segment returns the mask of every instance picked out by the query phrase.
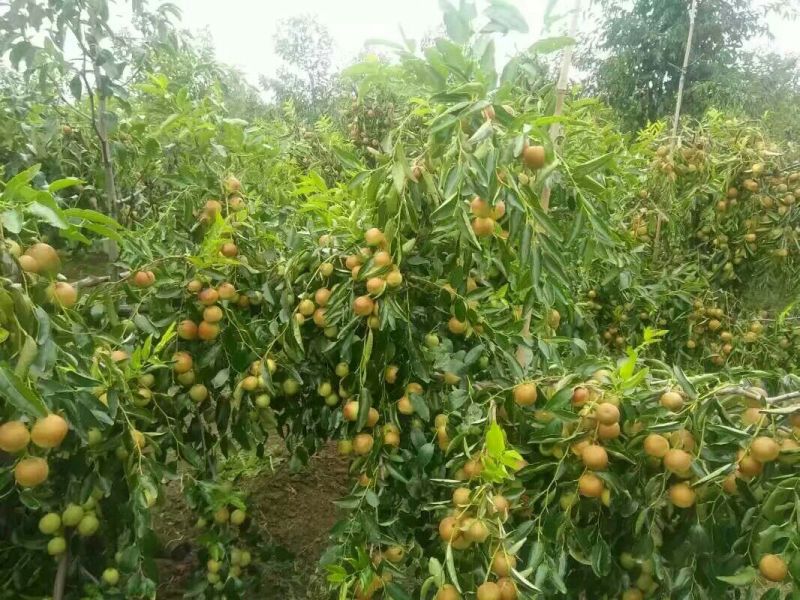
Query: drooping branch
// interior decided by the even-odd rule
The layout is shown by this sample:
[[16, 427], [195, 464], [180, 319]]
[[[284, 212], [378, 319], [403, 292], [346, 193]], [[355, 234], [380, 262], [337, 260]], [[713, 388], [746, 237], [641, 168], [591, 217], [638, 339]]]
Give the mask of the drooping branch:
[[[562, 52], [559, 75], [556, 92], [556, 101], [554, 109], [554, 116], [560, 116], [563, 112], [564, 105], [569, 86], [569, 75], [572, 64], [573, 49], [574, 45], [570, 44]], [[582, 0], [575, 0], [569, 28], [569, 36], [574, 39], [576, 38], [581, 10]], [[549, 135], [554, 147], [558, 148], [562, 142], [561, 123], [553, 123], [549, 130]], [[540, 199], [540, 205], [546, 213], [549, 209], [551, 190], [550, 185], [544, 185]], [[525, 315], [521, 335], [526, 342], [530, 337], [530, 328], [533, 312], [529, 309]], [[523, 367], [527, 362], [527, 350], [524, 344], [520, 344], [516, 351], [516, 360]]]
[[[764, 391], [760, 388], [740, 386], [731, 386], [716, 391], [716, 395], [721, 396], [740, 396], [755, 400], [762, 401], [771, 406], [800, 398], [800, 390], [789, 392], [775, 396], [770, 397], [765, 395]], [[761, 412], [772, 414], [790, 414], [794, 412], [800, 411], [800, 403], [788, 407], [763, 409]]]

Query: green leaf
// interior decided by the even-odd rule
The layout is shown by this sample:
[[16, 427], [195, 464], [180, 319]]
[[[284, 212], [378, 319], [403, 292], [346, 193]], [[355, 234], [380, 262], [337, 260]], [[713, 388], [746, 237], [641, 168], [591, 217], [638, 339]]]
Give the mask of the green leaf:
[[5, 229], [14, 234], [19, 234], [22, 229], [22, 218], [18, 211], [10, 209], [0, 214], [0, 222]]
[[61, 211], [44, 205], [38, 202], [34, 202], [26, 207], [26, 212], [39, 217], [52, 226], [61, 229], [65, 229], [69, 228], [69, 224], [64, 219], [61, 213]]
[[80, 75], [76, 74], [70, 81], [69, 85], [70, 91], [73, 97], [77, 100], [81, 100], [82, 90], [82, 83]]
[[587, 176], [592, 173], [602, 168], [612, 161], [615, 155], [615, 153], [610, 152], [603, 155], [599, 156], [577, 166], [572, 168], [572, 174], [576, 179]]
[[364, 497], [368, 505], [372, 506], [373, 508], [377, 508], [379, 505], [379, 500], [377, 495], [373, 491], [369, 489], [365, 491]]
[[473, 144], [477, 143], [492, 136], [494, 130], [492, 122], [487, 120], [483, 123], [473, 135], [469, 138], [468, 143]]
[[610, 571], [611, 565], [611, 552], [609, 547], [605, 540], [601, 537], [598, 537], [592, 548], [591, 559], [591, 565], [593, 570], [598, 577], [601, 577], [605, 575]]
[[445, 560], [448, 573], [453, 584], [457, 589], [460, 593], [461, 589], [458, 581], [457, 572], [454, 563], [454, 559], [453, 554], [452, 545], [448, 543], [446, 549], [446, 555]]
[[442, 568], [441, 563], [434, 557], [430, 557], [428, 563], [428, 570], [430, 575], [438, 579], [442, 577]]
[[25, 415], [43, 417], [47, 415], [48, 411], [46, 406], [40, 397], [32, 390], [28, 388], [22, 380], [17, 377], [7, 363], [0, 363], [0, 394], [20, 411]]
[[118, 232], [103, 225], [92, 223], [84, 223], [83, 228], [93, 232], [101, 236], [118, 242], [122, 242], [123, 238]]
[[622, 361], [618, 369], [619, 375], [622, 380], [627, 380], [633, 375], [638, 359], [638, 353], [629, 347], [626, 351], [628, 358]]
[[557, 36], [539, 40], [530, 47], [530, 51], [540, 54], [545, 54], [554, 52], [576, 43], [574, 38], [567, 36]]
[[215, 389], [219, 389], [226, 385], [229, 379], [229, 368], [224, 368], [218, 371], [211, 381], [211, 386]]
[[356, 428], [359, 430], [363, 428], [366, 423], [371, 405], [371, 397], [368, 388], [363, 388], [359, 396], [358, 419], [357, 417]]
[[[48, 185], [48, 190], [50, 193], [54, 193], [63, 189], [81, 184], [82, 180], [77, 178], [71, 177], [66, 178], [62, 178], [52, 182]], [[89, 212], [96, 212], [94, 211], [86, 211]]]
[[486, 433], [486, 447], [490, 456], [494, 458], [500, 458], [503, 454], [505, 447], [504, 434], [497, 422], [493, 422]]
[[133, 321], [136, 326], [142, 331], [150, 335], [157, 337], [161, 334], [160, 333], [150, 320], [144, 315], [140, 313], [138, 313], [133, 316]]
[[[34, 362], [39, 352], [39, 344], [44, 345], [49, 341], [49, 319], [44, 311], [39, 307], [35, 310], [37, 318], [40, 322], [39, 331], [37, 337], [39, 342], [26, 334], [22, 348], [18, 355], [14, 373], [18, 378], [24, 378], [27, 374], [30, 367]], [[42, 319], [40, 313], [45, 314]]]
[[447, 33], [450, 38], [457, 43], [462, 44], [466, 43], [472, 33], [470, 22], [446, 0], [440, 0], [439, 4], [441, 9], [444, 13], [443, 17]]
[[393, 582], [389, 582], [386, 586], [386, 590], [389, 597], [395, 600], [412, 600], [410, 596], [397, 584]]
[[757, 576], [756, 570], [751, 566], [746, 566], [733, 575], [727, 576], [718, 576], [717, 579], [735, 586], [746, 586], [752, 584], [755, 580]]
[[332, 150], [342, 165], [346, 169], [353, 171], [361, 170], [363, 167], [357, 157], [353, 154], [338, 146], [333, 146]]
[[304, 347], [299, 323], [296, 319], [292, 318], [292, 329], [293, 337], [297, 344], [298, 348], [301, 353], [304, 353]]
[[420, 418], [426, 421], [430, 419], [430, 413], [429, 408], [425, 400], [421, 395], [412, 393], [409, 396], [412, 405]]
[[697, 399], [698, 393], [693, 384], [689, 380], [683, 371], [679, 366], [675, 365], [673, 371], [678, 382], [683, 390], [691, 400]]
[[512, 31], [517, 31], [521, 33], [527, 33], [529, 30], [527, 22], [520, 11], [512, 4], [504, 0], [492, 0], [491, 6], [485, 10], [485, 15], [490, 19], [490, 23], [482, 30], [485, 32], [493, 32], [497, 31], [505, 33]]
[[62, 213], [65, 218], [77, 218], [100, 224], [113, 229], [120, 229], [121, 225], [114, 219], [100, 212], [88, 209], [72, 208], [67, 208]]
[[478, 361], [484, 352], [484, 348], [483, 344], [478, 344], [470, 350], [467, 354], [464, 359], [464, 363], [467, 367], [471, 365]]
[[392, 180], [394, 184], [395, 189], [398, 194], [402, 194], [405, 187], [406, 182], [406, 178], [404, 166], [401, 162], [395, 161], [392, 166]]
[[3, 196], [12, 197], [16, 192], [24, 187], [28, 186], [33, 179], [41, 170], [41, 165], [36, 164], [17, 174], [9, 180], [6, 184]]
[[172, 322], [162, 336], [159, 342], [156, 346], [154, 350], [154, 354], [160, 354], [167, 345], [177, 334], [177, 322]]
[[430, 461], [434, 453], [434, 445], [431, 443], [426, 443], [420, 447], [418, 453], [417, 457], [417, 461], [420, 467], [424, 469]]

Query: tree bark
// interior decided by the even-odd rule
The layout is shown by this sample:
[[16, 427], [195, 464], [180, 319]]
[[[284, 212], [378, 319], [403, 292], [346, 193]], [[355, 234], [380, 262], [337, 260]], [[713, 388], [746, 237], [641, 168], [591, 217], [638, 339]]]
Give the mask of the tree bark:
[[[563, 112], [566, 95], [569, 89], [569, 75], [571, 67], [574, 45], [569, 45], [562, 52], [559, 76], [556, 91], [556, 101], [554, 109], [554, 116], [560, 116]], [[569, 36], [574, 39], [577, 33], [581, 9], [582, 0], [575, 0], [569, 28]], [[554, 147], [558, 147], [561, 141], [561, 123], [553, 123], [548, 132]], [[549, 211], [551, 187], [547, 185], [543, 188], [540, 200], [540, 205], [545, 212]], [[530, 329], [532, 313], [529, 309], [525, 315], [521, 334], [524, 340], [528, 341], [530, 337]], [[528, 351], [524, 344], [517, 346], [516, 357], [519, 364], [524, 367], [528, 361], [527, 355]]]

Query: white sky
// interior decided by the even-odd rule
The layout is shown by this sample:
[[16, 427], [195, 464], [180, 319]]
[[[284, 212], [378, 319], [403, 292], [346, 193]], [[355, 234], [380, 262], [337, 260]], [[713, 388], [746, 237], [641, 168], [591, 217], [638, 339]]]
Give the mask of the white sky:
[[[208, 29], [220, 60], [241, 69], [253, 83], [257, 83], [259, 74], [273, 74], [278, 66], [273, 50], [273, 39], [279, 21], [288, 17], [304, 14], [314, 14], [329, 28], [335, 43], [334, 64], [343, 66], [362, 49], [365, 41], [372, 38], [381, 38], [399, 42], [401, 38], [399, 31], [401, 25], [408, 37], [418, 40], [441, 23], [441, 14], [437, 0], [172, 0], [183, 12], [182, 24], [193, 31]], [[516, 4], [525, 16], [531, 31], [526, 35], [516, 35], [504, 42], [505, 52], [527, 47], [541, 36], [546, 0], [517, 0]], [[768, 45], [770, 49], [782, 52], [800, 53], [800, 38], [797, 34], [797, 24], [774, 18], [770, 21], [776, 40]], [[573, 0], [558, 0], [555, 13], [563, 13], [573, 6]], [[564, 19], [547, 35], [562, 33], [567, 23]], [[584, 21], [583, 28], [593, 28], [595, 23]], [[584, 7], [588, 5], [590, 0], [583, 0]], [[454, 5], [459, 0], [451, 0]]]

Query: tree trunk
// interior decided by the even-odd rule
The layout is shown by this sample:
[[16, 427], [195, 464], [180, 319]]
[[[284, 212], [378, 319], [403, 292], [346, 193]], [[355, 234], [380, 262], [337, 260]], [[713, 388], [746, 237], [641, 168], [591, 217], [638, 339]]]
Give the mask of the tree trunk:
[[[574, 45], [569, 45], [562, 52], [559, 76], [556, 91], [556, 101], [554, 109], [554, 116], [560, 116], [563, 112], [566, 95], [569, 89], [569, 75], [571, 67]], [[581, 9], [582, 0], [575, 0], [569, 28], [569, 36], [576, 39]], [[560, 145], [561, 129], [560, 123], [553, 123], [549, 130], [549, 135], [553, 144], [556, 148]], [[519, 364], [524, 367], [529, 361], [527, 348], [521, 343], [517, 348], [516, 357]], [[532, 314], [530, 309], [525, 315], [521, 334], [524, 340], [529, 340]], [[542, 208], [545, 212], [549, 211], [550, 198], [551, 192], [550, 186], [545, 186], [542, 191], [540, 202]]]
[[96, 89], [97, 103], [98, 105], [96, 119], [96, 131], [100, 142], [101, 154], [105, 178], [105, 189], [108, 205], [108, 209], [110, 214], [113, 218], [118, 219], [118, 204], [113, 163], [110, 144], [109, 145], [106, 118], [106, 98], [100, 87], [100, 71], [98, 63], [93, 61], [93, 67]]
[[678, 135], [679, 121], [682, 104], [682, 98], [684, 90], [686, 74], [690, 58], [697, 10], [697, 0], [692, 0], [689, 16], [689, 30], [679, 82], [672, 131], [672, 144], [673, 150], [678, 144]]
[[[559, 76], [556, 91], [556, 101], [554, 109], [554, 115], [559, 116], [563, 113], [563, 109], [566, 96], [569, 89], [569, 75], [571, 67], [574, 45], [570, 45], [565, 48], [562, 53]], [[581, 0], [575, 0], [575, 3], [569, 29], [569, 37], [576, 38], [581, 8]], [[549, 130], [549, 135], [554, 146], [558, 147], [562, 128], [561, 123], [553, 123]], [[549, 203], [551, 191], [550, 186], [545, 186], [542, 192], [540, 203], [546, 213], [549, 209]]]
[[[685, 80], [691, 53], [697, 9], [697, 0], [693, 0], [689, 12], [689, 30], [679, 82], [677, 94], [675, 112], [673, 118], [670, 146], [672, 153], [681, 144], [678, 136], [680, 115], [685, 84]], [[659, 210], [657, 218], [656, 229], [653, 244], [653, 258], [654, 262], [658, 258], [660, 246], [660, 240], [664, 218], [663, 216], [664, 212]]]
[[[98, 63], [93, 59], [93, 69], [96, 89], [97, 103], [97, 111], [94, 115], [95, 129], [100, 145], [102, 162], [104, 171], [105, 189], [109, 214], [114, 219], [119, 220], [119, 210], [114, 168], [111, 148], [108, 138], [108, 133], [106, 119], [107, 108], [105, 96], [100, 88], [100, 69]], [[119, 248], [115, 240], [104, 239], [101, 246], [111, 264], [118, 258]], [[111, 268], [110, 273], [113, 279], [115, 270]]]

